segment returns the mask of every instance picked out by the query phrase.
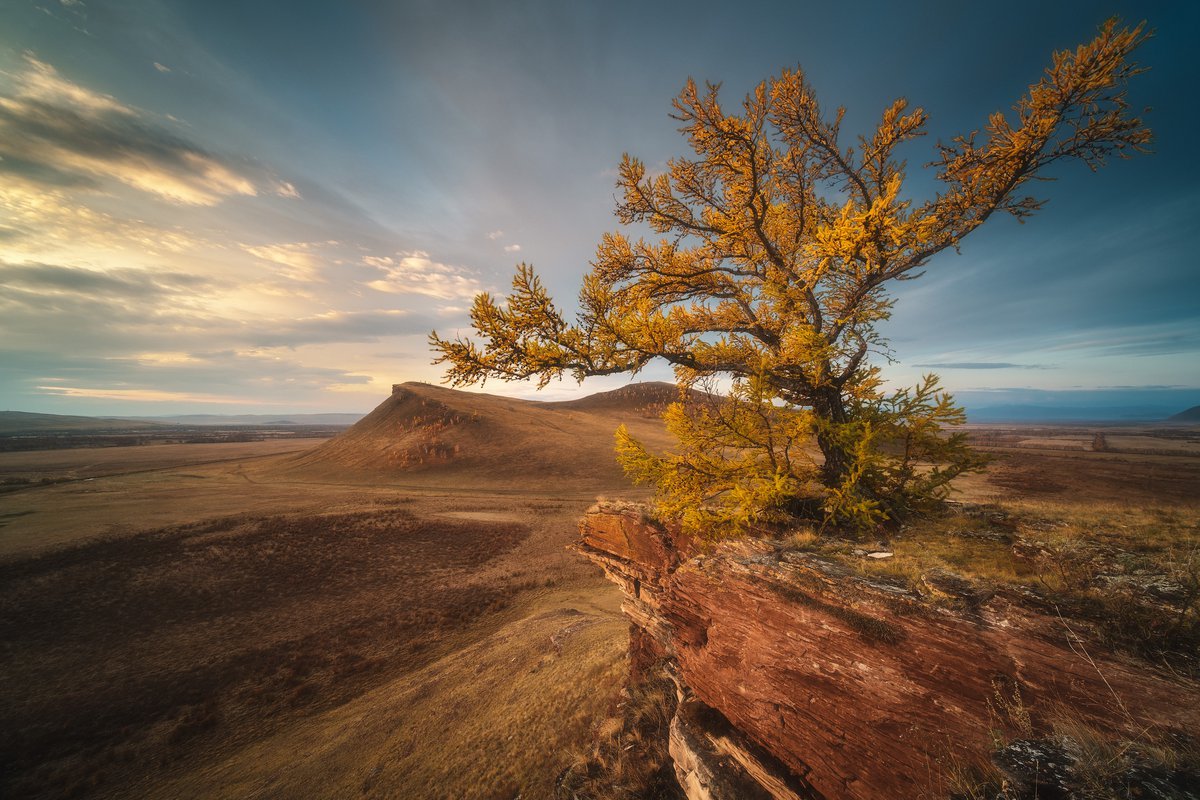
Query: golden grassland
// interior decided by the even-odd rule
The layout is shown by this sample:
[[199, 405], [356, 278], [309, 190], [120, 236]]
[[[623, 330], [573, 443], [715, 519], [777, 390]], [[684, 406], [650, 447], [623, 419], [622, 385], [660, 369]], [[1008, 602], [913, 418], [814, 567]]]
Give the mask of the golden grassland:
[[[662, 686], [625, 689], [627, 633], [618, 591], [571, 551], [578, 518], [600, 493], [634, 497], [609, 454], [616, 422], [629, 420], [651, 444], [667, 444], [651, 415], [623, 406], [545, 410], [494, 398], [471, 400], [430, 387], [420, 414], [389, 423], [388, 441], [474, 457], [389, 472], [341, 465], [281, 451], [279, 442], [201, 446], [119, 448], [5, 455], [0, 474], [50, 477], [53, 481], [0, 494], [0, 796], [552, 798], [557, 782], [583, 797], [604, 796], [603, 785], [650, 786], [662, 776], [661, 753], [645, 744], [670, 708]], [[1118, 550], [1127, 569], [1114, 575], [1159, 579], [1170, 559], [1196, 546], [1199, 460], [1185, 456], [1014, 449], [986, 475], [962, 484], [964, 506], [923, 528], [903, 531], [887, 543], [896, 555], [879, 563], [852, 554], [864, 542], [839, 544], [795, 535], [800, 545], [825, 548], [867, 570], [917, 585], [941, 571], [1086, 598], [1090, 585], [1069, 583], [1105, 573]], [[1062, 557], [1064, 567], [1013, 554], [1015, 542], [1084, 543], [1101, 565]], [[451, 403], [462, 424], [422, 429], [432, 402]]]
[[96, 479], [16, 492], [0, 498], [4, 559], [0, 564], [5, 648], [0, 656], [0, 736], [5, 796], [294, 796], [546, 797], [574, 747], [582, 746], [623, 683], [627, 625], [607, 584], [565, 550], [591, 494], [465, 492], [449, 487], [407, 489], [270, 483], [269, 464], [259, 460]]

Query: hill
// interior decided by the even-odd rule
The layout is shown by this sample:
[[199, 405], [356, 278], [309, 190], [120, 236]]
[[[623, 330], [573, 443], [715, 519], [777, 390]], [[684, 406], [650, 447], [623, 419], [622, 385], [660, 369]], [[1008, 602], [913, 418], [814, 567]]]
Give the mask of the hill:
[[[660, 416], [665, 407], [679, 398], [679, 390], [675, 384], [664, 382], [644, 382], [632, 384], [610, 391], [597, 393], [575, 400], [546, 403], [546, 407], [576, 410], [588, 412], [615, 412], [623, 414], [630, 413], [653, 417]], [[691, 389], [691, 395], [696, 398], [702, 397], [703, 393]]]
[[247, 414], [231, 415], [209, 414], [171, 415], [148, 417], [132, 417], [120, 419], [137, 420], [161, 424], [198, 426], [349, 426], [360, 420], [364, 416], [360, 413], [345, 413], [331, 412], [325, 413], [273, 414]]
[[114, 418], [62, 415], [12, 411], [0, 411], [0, 434], [47, 432], [114, 431], [144, 430], [157, 428], [159, 425], [151, 421]]
[[524, 487], [531, 482], [556, 485], [586, 482], [603, 486], [626, 486], [613, 454], [613, 432], [622, 422], [653, 448], [669, 443], [658, 415], [663, 405], [675, 397], [675, 388], [669, 384], [638, 384], [572, 401], [542, 402], [500, 397], [419, 383], [406, 383], [394, 386], [392, 394], [371, 413], [342, 434], [291, 460], [283, 469], [299, 476], [333, 479], [346, 471], [410, 480], [424, 476], [474, 485]]
[[1174, 422], [1200, 422], [1200, 405], [1198, 405], [1176, 414], [1169, 417], [1167, 421]]

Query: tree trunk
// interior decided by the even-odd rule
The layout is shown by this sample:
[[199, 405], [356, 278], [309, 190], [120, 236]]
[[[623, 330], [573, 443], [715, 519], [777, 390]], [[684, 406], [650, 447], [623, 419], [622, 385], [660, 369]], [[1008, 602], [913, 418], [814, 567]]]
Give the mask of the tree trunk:
[[817, 437], [817, 444], [824, 457], [824, 462], [821, 472], [822, 483], [826, 486], [831, 487], [840, 485], [850, 468], [850, 454], [832, 433], [831, 427], [847, 423], [849, 418], [842, 395], [838, 390], [830, 388], [821, 391], [813, 400], [813, 410], [819, 420]]

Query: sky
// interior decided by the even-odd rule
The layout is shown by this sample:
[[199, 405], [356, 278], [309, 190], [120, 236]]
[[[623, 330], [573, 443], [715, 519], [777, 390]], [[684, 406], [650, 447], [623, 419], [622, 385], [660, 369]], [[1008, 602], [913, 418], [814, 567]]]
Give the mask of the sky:
[[[78, 414], [128, 414], [366, 411], [385, 399], [394, 382], [442, 380], [425, 339], [466, 330], [470, 299], [480, 291], [504, 292], [519, 261], [532, 263], [562, 305], [570, 309], [602, 233], [620, 228], [613, 214], [616, 165], [625, 151], [654, 167], [686, 152], [669, 105], [688, 77], [720, 83], [728, 104], [782, 68], [802, 66], [826, 108], [846, 106], [845, 133], [865, 133], [895, 96], [927, 109], [930, 135], [906, 151], [915, 188], [935, 142], [979, 127], [991, 111], [1007, 109], [1044, 70], [1051, 53], [1089, 40], [1106, 17], [1148, 22], [1157, 34], [1138, 53], [1148, 72], [1133, 79], [1129, 98], [1155, 132], [1154, 153], [1092, 172], [1081, 164], [1065, 165], [1037, 189], [1048, 205], [1025, 225], [997, 217], [896, 292], [895, 314], [881, 329], [892, 343], [894, 363], [881, 362], [889, 383], [904, 385], [933, 370], [968, 408], [1024, 403], [1104, 408], [1134, 405], [1176, 411], [1200, 403], [1200, 278], [1194, 241], [1200, 216], [1200, 162], [1195, 153], [1197, 64], [1193, 56], [1200, 4], [1169, 2], [856, 3], [569, 2], [565, 0], [222, 3], [202, 0], [0, 0], [0, 409]], [[488, 382], [488, 392], [550, 399], [614, 388], [631, 378], [618, 376], [547, 387]], [[671, 379], [666, 367], [652, 367], [636, 379]]]

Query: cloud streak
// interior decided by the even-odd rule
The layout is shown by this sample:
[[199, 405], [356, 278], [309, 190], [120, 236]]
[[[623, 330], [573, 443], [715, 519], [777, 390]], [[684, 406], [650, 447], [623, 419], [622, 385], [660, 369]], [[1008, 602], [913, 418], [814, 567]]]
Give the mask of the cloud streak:
[[233, 316], [222, 312], [222, 297], [234, 287], [231, 283], [172, 271], [117, 270], [108, 272], [46, 264], [0, 265], [0, 335], [12, 342], [113, 355], [143, 349], [145, 341], [154, 341], [157, 348], [185, 352], [224, 347], [291, 348], [315, 344], [375, 342], [388, 337], [422, 333], [432, 326], [428, 317], [402, 309], [333, 310], [298, 316], [267, 315]]
[[28, 391], [49, 401], [126, 401], [139, 403], [284, 405], [304, 406], [315, 394], [337, 387], [342, 392], [369, 385], [372, 377], [352, 370], [310, 366], [294, 359], [253, 352], [229, 350], [214, 352], [162, 354], [148, 353], [132, 357], [107, 360], [101, 367], [92, 359], [63, 355], [49, 358], [37, 352], [13, 352], [0, 365], [0, 380], [28, 387]]
[[55, 186], [96, 187], [119, 183], [177, 204], [211, 206], [230, 196], [254, 196], [260, 191], [251, 170], [203, 149], [172, 132], [145, 113], [62, 78], [52, 66], [26, 54], [24, 70], [13, 77], [14, 87], [0, 97], [0, 171], [33, 182]]
[[1003, 362], [940, 362], [938, 363], [927, 363], [913, 364], [912, 366], [918, 368], [924, 368], [950, 370], [983, 370], [1016, 369], [1047, 370], [1056, 368], [1051, 366], [1035, 364], [1023, 364]]
[[213, 284], [212, 279], [184, 273], [167, 271], [154, 273], [133, 269], [102, 271], [50, 264], [30, 263], [13, 265], [0, 263], [0, 287], [43, 295], [58, 295], [69, 294], [144, 299], [156, 296], [166, 296], [177, 293], [190, 293]]
[[379, 271], [380, 277], [367, 283], [370, 288], [382, 293], [406, 295], [421, 295], [444, 300], [463, 300], [472, 298], [482, 290], [479, 281], [460, 268], [435, 261], [425, 251], [414, 251], [391, 257], [365, 256], [361, 262]]

